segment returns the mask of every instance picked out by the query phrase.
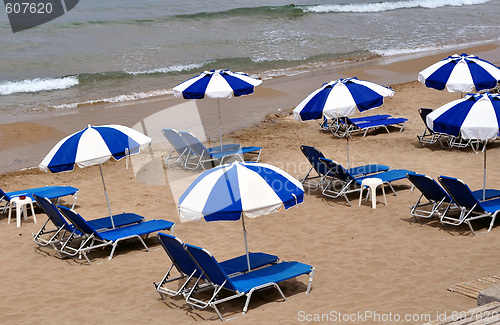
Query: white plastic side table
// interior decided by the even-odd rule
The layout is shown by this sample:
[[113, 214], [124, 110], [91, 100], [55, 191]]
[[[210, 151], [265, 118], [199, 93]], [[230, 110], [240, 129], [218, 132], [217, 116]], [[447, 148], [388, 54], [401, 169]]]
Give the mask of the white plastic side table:
[[26, 196], [18, 196], [20, 197], [15, 197], [11, 199], [9, 204], [8, 223], [9, 224], [11, 220], [11, 214], [12, 206], [15, 205], [16, 209], [16, 215], [17, 227], [21, 227], [21, 216], [24, 212], [24, 219], [26, 220], [28, 219], [27, 210], [26, 206], [29, 204], [31, 208], [32, 215], [34, 223], [36, 223], [36, 216], [34, 210], [32, 201], [30, 197]]
[[373, 209], [376, 209], [376, 190], [377, 186], [381, 185], [383, 195], [384, 199], [384, 204], [387, 205], [384, 186], [383, 185], [383, 181], [379, 178], [367, 178], [362, 180], [362, 184], [360, 192], [359, 203], [358, 207], [359, 205], [360, 207], [364, 188], [368, 187], [369, 194], [368, 192], [367, 194], [371, 196], [372, 206]]

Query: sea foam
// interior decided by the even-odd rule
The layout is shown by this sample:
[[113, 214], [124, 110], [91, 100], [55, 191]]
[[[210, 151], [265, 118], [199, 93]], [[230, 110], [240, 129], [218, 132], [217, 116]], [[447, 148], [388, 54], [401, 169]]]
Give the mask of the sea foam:
[[0, 83], [0, 95], [9, 95], [17, 93], [31, 93], [36, 92], [53, 90], [66, 89], [74, 86], [79, 83], [78, 78], [74, 76], [67, 76], [69, 77], [57, 78], [51, 78], [43, 79], [39, 78], [22, 80], [23, 81], [7, 81]]
[[476, 5], [486, 3], [492, 0], [407, 0], [405, 1], [400, 1], [390, 2], [386, 1], [367, 3], [332, 5], [314, 5], [301, 7], [304, 12], [329, 13], [334, 12], [342, 12], [346, 13], [350, 12], [357, 13], [365, 13], [380, 12], [400, 9], [423, 8], [428, 8], [430, 9], [448, 6], [457, 6]]

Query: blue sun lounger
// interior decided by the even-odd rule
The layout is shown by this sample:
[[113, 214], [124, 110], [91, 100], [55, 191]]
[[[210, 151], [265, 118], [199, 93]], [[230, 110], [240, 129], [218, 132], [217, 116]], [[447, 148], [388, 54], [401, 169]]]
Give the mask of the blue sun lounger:
[[[300, 148], [305, 157], [307, 158], [311, 165], [311, 167], [305, 177], [300, 180], [303, 185], [313, 189], [321, 188], [332, 178], [336, 176], [334, 174], [329, 172], [325, 165], [319, 160], [325, 157], [321, 151], [314, 147], [302, 145]], [[389, 170], [390, 166], [375, 164], [370, 164], [351, 168], [348, 171], [355, 176], [360, 176]], [[310, 174], [314, 171], [317, 175]]]
[[[426, 175], [418, 174], [408, 174], [407, 177], [409, 180], [421, 193], [420, 197], [414, 205], [410, 207], [410, 212], [417, 222], [417, 217], [429, 218], [435, 215], [441, 218], [441, 217], [447, 213], [449, 209], [457, 206], [452, 203], [452, 199], [444, 189], [432, 178]], [[421, 202], [424, 197], [428, 202]]]
[[205, 168], [204, 164], [207, 162], [213, 163], [219, 160], [220, 164], [224, 164], [224, 159], [232, 157], [236, 157], [243, 161], [243, 154], [249, 153], [258, 155], [257, 156], [254, 161], [258, 162], [263, 148], [254, 146], [248, 147], [244, 147], [219, 151], [211, 150], [204, 145], [196, 136], [189, 132], [180, 131], [179, 133], [189, 145], [191, 150], [185, 164], [185, 168], [190, 169], [196, 169], [199, 167]]
[[69, 186], [47, 186], [43, 187], [22, 190], [10, 192], [5, 192], [0, 188], [0, 202], [6, 201], [6, 205], [2, 208], [4, 213], [8, 208], [12, 198], [17, 197], [23, 195], [30, 197], [34, 202], [35, 200], [34, 195], [45, 197], [51, 200], [57, 199], [57, 203], [59, 202], [60, 198], [66, 196], [73, 195], [74, 197], [72, 208], [74, 208], [79, 190], [76, 188]]
[[167, 156], [164, 160], [164, 163], [167, 169], [177, 164], [179, 164], [184, 167], [185, 161], [188, 156], [189, 152], [189, 145], [185, 141], [175, 129], [162, 129], [162, 133], [171, 145], [172, 146], [171, 150]]
[[[500, 198], [495, 198], [483, 201], [478, 200], [477, 195], [477, 190], [475, 195], [465, 182], [459, 179], [445, 176], [439, 176], [439, 180], [460, 210], [460, 214], [455, 218], [452, 216], [445, 216], [441, 221], [442, 223], [457, 226], [465, 222], [469, 227], [474, 236], [475, 232], [471, 224], [471, 221], [483, 218], [492, 218], [487, 232], [490, 232], [494, 224], [497, 214], [500, 210]], [[488, 197], [494, 197], [495, 193], [498, 194], [497, 190], [489, 190]], [[482, 197], [482, 189], [481, 192], [479, 195]]]
[[[172, 146], [172, 149], [164, 160], [165, 166], [169, 168], [179, 163], [183, 168], [184, 167], [191, 150], [189, 145], [184, 138], [180, 135], [178, 131], [174, 129], [163, 129], [162, 133]], [[226, 145], [207, 148], [210, 152], [214, 152], [226, 150], [237, 149], [241, 147], [239, 144], [226, 144]]]
[[[160, 243], [171, 260], [172, 264], [163, 278], [160, 283], [153, 284], [163, 300], [165, 294], [172, 296], [176, 296], [189, 291], [188, 285], [191, 279], [197, 279], [200, 275], [195, 263], [184, 247], [184, 243], [179, 238], [160, 232], [157, 237]], [[225, 272], [231, 276], [243, 273], [248, 270], [246, 255], [242, 255], [225, 261], [220, 263]], [[252, 269], [258, 268], [266, 265], [275, 264], [280, 261], [277, 256], [264, 253], [249, 253], [250, 264]], [[167, 287], [167, 284], [185, 279], [177, 289], [171, 289]], [[172, 278], [172, 269], [177, 269], [179, 276]]]
[[[247, 313], [249, 302], [254, 291], [271, 287], [275, 287], [278, 290], [285, 301], [287, 300], [277, 283], [304, 275], [309, 275], [309, 282], [307, 288], [306, 294], [309, 294], [314, 274], [314, 267], [309, 265], [293, 261], [289, 262], [284, 261], [232, 277], [229, 277], [219, 262], [206, 250], [186, 243], [185, 247], [196, 263], [198, 270], [202, 273], [195, 284], [186, 297], [186, 302], [194, 307], [203, 309], [209, 306], [215, 310], [221, 320], [225, 321], [217, 307], [218, 304], [240, 297], [246, 296], [246, 302], [243, 310], [243, 314]], [[202, 277], [208, 281], [214, 289], [211, 297], [208, 301], [204, 301], [194, 298], [197, 286]], [[225, 297], [218, 297], [222, 289], [228, 290], [232, 295]]]
[[[347, 126], [343, 120], [339, 117], [340, 118], [335, 118], [327, 125], [330, 130], [334, 136], [343, 137], [346, 135], [345, 132]], [[369, 115], [351, 118], [350, 119], [353, 123], [357, 123], [368, 122], [386, 119], [388, 118], [392, 118], [392, 116], [388, 114], [378, 114], [374, 115]], [[326, 127], [323, 127], [320, 123], [320, 127], [326, 130]]]
[[[175, 224], [172, 222], [164, 220], [149, 220], [136, 224], [129, 225], [118, 228], [102, 231], [97, 230], [93, 225], [89, 223], [73, 210], [66, 207], [59, 206], [61, 213], [75, 226], [75, 230], [71, 236], [63, 243], [59, 251], [63, 255], [72, 257], [78, 255], [79, 257], [83, 256], [90, 265], [91, 263], [87, 256], [87, 252], [99, 248], [111, 245], [112, 249], [110, 254], [108, 260], [112, 259], [116, 247], [120, 241], [133, 238], [138, 238], [148, 252], [149, 250], [141, 236], [145, 235], [147, 237], [150, 233], [166, 230], [173, 231]], [[79, 240], [77, 246], [71, 246], [73, 241], [76, 230], [83, 234], [83, 239]]]
[[[394, 195], [397, 195], [391, 183], [395, 181], [407, 178], [407, 174], [412, 174], [416, 172], [404, 169], [395, 169], [358, 177], [353, 175], [339, 164], [332, 160], [324, 158], [320, 158], [320, 160], [331, 173], [335, 174], [336, 178], [332, 179], [329, 183], [324, 186], [322, 194], [329, 197], [336, 198], [342, 195], [350, 206], [351, 206], [350, 202], [347, 196], [347, 194], [361, 191], [362, 180], [366, 178], [380, 178], [384, 184], [389, 185]], [[338, 180], [341, 183], [333, 183]]]
[[[40, 230], [35, 234], [33, 234], [34, 240], [38, 245], [43, 246], [51, 245], [57, 252], [56, 244], [68, 239], [69, 235], [75, 232], [75, 235], [81, 236], [83, 234], [77, 230], [74, 225], [68, 223], [57, 208], [55, 204], [45, 197], [40, 197], [35, 194], [33, 195], [38, 205], [44, 212], [48, 218]], [[114, 215], [113, 220], [116, 227], [139, 223], [144, 221], [144, 217], [133, 213], [121, 213], [123, 214]], [[105, 230], [113, 228], [110, 216], [87, 221], [93, 228], [100, 230]], [[49, 221], [55, 226], [55, 229], [47, 229]]]
[[[455, 210], [459, 207], [454, 202], [452, 198], [445, 189], [439, 185], [439, 183], [429, 176], [420, 174], [408, 174], [407, 177], [421, 193], [421, 195], [415, 205], [410, 206], [412, 216], [417, 217], [429, 218], [435, 215], [439, 217], [441, 221], [450, 217], [446, 214]], [[500, 197], [500, 190], [487, 189], [485, 193], [485, 199], [488, 200], [488, 199]], [[478, 201], [482, 201], [483, 194], [483, 190], [471, 191]], [[428, 202], [421, 202], [424, 197]]]
[[351, 118], [345, 117], [341, 117], [342, 122], [346, 124], [346, 128], [345, 135], [346, 136], [352, 137], [352, 134], [356, 132], [364, 132], [363, 137], [365, 136], [369, 130], [383, 127], [389, 134], [390, 132], [388, 126], [400, 127], [399, 133], [403, 131], [405, 122], [408, 121], [406, 118], [389, 118], [371, 121], [353, 122]]

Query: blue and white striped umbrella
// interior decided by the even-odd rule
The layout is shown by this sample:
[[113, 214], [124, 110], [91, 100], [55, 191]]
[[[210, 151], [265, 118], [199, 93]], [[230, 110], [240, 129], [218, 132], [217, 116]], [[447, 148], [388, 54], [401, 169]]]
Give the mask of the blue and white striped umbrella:
[[40, 170], [47, 172], [49, 170], [54, 173], [73, 170], [76, 163], [80, 168], [104, 163], [113, 157], [117, 161], [128, 155], [138, 153], [140, 149], [146, 147], [151, 143], [151, 139], [143, 134], [133, 129], [119, 125], [114, 125], [90, 126], [82, 130], [68, 136], [57, 143], [39, 165]]
[[436, 132], [448, 134], [454, 136], [460, 136], [465, 139], [470, 139], [487, 140], [496, 138], [499, 134], [500, 108], [500, 99], [499, 95], [493, 94], [487, 92], [482, 94], [467, 94], [463, 99], [459, 99], [446, 104], [436, 109], [427, 116], [426, 121], [429, 128]]
[[[426, 120], [427, 126], [435, 132], [445, 133], [454, 136], [459, 136], [465, 139], [476, 139], [484, 141], [494, 139], [499, 136], [500, 126], [500, 96], [497, 94], [492, 94], [487, 92], [482, 94], [467, 94], [463, 99], [455, 100], [436, 109], [427, 116]], [[486, 143], [484, 147], [483, 198], [484, 198], [486, 186]]]
[[185, 99], [201, 99], [207, 96], [211, 98], [230, 98], [234, 96], [236, 97], [244, 95], [249, 95], [253, 93], [256, 86], [260, 85], [262, 81], [251, 77], [244, 73], [240, 72], [232, 72], [229, 70], [209, 70], [211, 71], [206, 71], [197, 76], [183, 82], [173, 88], [174, 94], [177, 97], [182, 97]]
[[450, 92], [471, 92], [495, 88], [500, 80], [500, 69], [486, 60], [481, 59], [476, 56], [463, 53], [462, 55], [455, 54], [444, 59], [430, 66], [422, 71], [418, 75], [418, 80], [427, 87], [442, 90], [445, 88]]
[[359, 80], [356, 78], [348, 78], [333, 81], [326, 83], [320, 88], [313, 92], [307, 97], [293, 110], [294, 118], [302, 121], [315, 119], [319, 119], [323, 117], [330, 118], [336, 118], [345, 116], [349, 116], [357, 112], [362, 112], [383, 105], [383, 98], [394, 95], [393, 89], [369, 81]]
[[203, 218], [207, 221], [230, 220], [242, 220], [244, 237], [248, 263], [248, 248], [243, 214], [250, 218], [261, 216], [280, 211], [283, 208], [287, 209], [304, 201], [304, 190], [301, 183], [284, 171], [272, 165], [250, 162], [234, 162], [234, 163], [221, 166], [203, 172], [180, 197], [178, 209], [181, 221], [199, 220]]
[[180, 198], [179, 203], [179, 215], [185, 220], [199, 220], [203, 218], [207, 221], [226, 220], [239, 220], [243, 212], [248, 217], [253, 218], [279, 211], [282, 207], [286, 209], [303, 201], [304, 191], [301, 183], [283, 170], [269, 164], [249, 162], [234, 162], [205, 171], [193, 182]]
[[101, 164], [113, 158], [119, 160], [129, 155], [139, 153], [140, 149], [147, 147], [151, 142], [151, 138], [133, 129], [119, 125], [112, 125], [90, 126], [66, 137], [57, 143], [39, 165], [40, 170], [47, 172], [50, 171], [54, 173], [73, 170], [76, 164], [81, 168], [99, 164], [100, 171], [109, 212], [111, 218], [112, 215], [101, 166]]
[[222, 131], [219, 98], [227, 98], [236, 97], [253, 94], [255, 87], [261, 84], [261, 80], [253, 78], [242, 72], [232, 72], [229, 70], [212, 70], [205, 71], [199, 75], [183, 82], [173, 88], [174, 95], [186, 99], [201, 99], [207, 96], [211, 98], [217, 99], [220, 137], [220, 144], [222, 148]]

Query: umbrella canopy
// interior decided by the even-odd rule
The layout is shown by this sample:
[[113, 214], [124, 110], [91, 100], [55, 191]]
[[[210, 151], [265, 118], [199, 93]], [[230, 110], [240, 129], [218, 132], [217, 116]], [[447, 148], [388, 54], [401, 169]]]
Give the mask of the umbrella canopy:
[[333, 81], [326, 83], [320, 88], [314, 91], [299, 104], [293, 111], [295, 119], [304, 121], [314, 119], [319, 119], [323, 117], [330, 118], [334, 118], [352, 115], [357, 112], [361, 112], [381, 106], [385, 97], [394, 95], [394, 91], [390, 88], [369, 81], [359, 80], [356, 78], [348, 78]]
[[177, 97], [182, 97], [185, 99], [201, 99], [207, 96], [211, 98], [230, 98], [234, 96], [250, 95], [254, 92], [254, 88], [262, 83], [262, 81], [251, 77], [244, 73], [240, 72], [232, 72], [229, 70], [212, 70], [208, 71], [205, 71], [199, 75], [185, 81], [173, 88], [174, 94]]
[[455, 54], [444, 59], [430, 66], [422, 71], [418, 75], [418, 80], [426, 86], [430, 88], [441, 90], [445, 88], [450, 92], [469, 92], [495, 88], [500, 80], [500, 69], [486, 60], [482, 60], [476, 56], [464, 54], [459, 55]]
[[207, 221], [230, 220], [242, 220], [248, 263], [248, 249], [243, 214], [252, 218], [280, 211], [282, 207], [286, 209], [303, 202], [304, 190], [301, 183], [284, 171], [271, 165], [261, 163], [245, 162], [234, 162], [234, 163], [217, 167], [203, 172], [189, 187], [180, 198], [178, 210], [181, 217], [188, 220], [199, 220], [203, 218]]
[[73, 170], [76, 164], [81, 168], [104, 163], [113, 157], [115, 160], [119, 160], [128, 155], [138, 153], [140, 149], [146, 147], [151, 143], [151, 139], [143, 134], [133, 129], [119, 125], [113, 125], [93, 126], [89, 125], [87, 128], [72, 134], [66, 137], [57, 143], [39, 165], [40, 170], [47, 172], [49, 170], [54, 173]]
[[[486, 92], [482, 94], [468, 94], [462, 99], [456, 100], [442, 106], [427, 115], [426, 121], [427, 126], [435, 132], [445, 133], [454, 136], [459, 136], [465, 139], [475, 139], [485, 141], [496, 138], [499, 134], [500, 124], [500, 96]], [[483, 149], [484, 155], [483, 196], [486, 188], [486, 144]]]
[[[186, 99], [202, 99], [206, 96], [217, 99], [236, 97], [253, 94], [255, 87], [261, 84], [262, 81], [251, 77], [244, 73], [240, 72], [232, 72], [229, 70], [212, 70], [205, 71], [199, 75], [185, 81], [173, 88], [174, 95]], [[220, 142], [222, 148], [222, 132], [219, 101], [217, 101], [219, 118]]]
[[456, 100], [446, 104], [436, 109], [428, 115], [426, 119], [428, 127], [434, 131], [447, 134], [454, 136], [460, 136], [465, 139], [470, 139], [487, 140], [496, 138], [499, 132], [500, 110], [500, 96], [496, 95], [487, 92], [483, 94], [468, 94], [462, 99]]
[[89, 125], [87, 128], [72, 134], [66, 137], [57, 143], [39, 165], [40, 170], [47, 172], [50, 171], [54, 173], [65, 171], [72, 171], [77, 164], [80, 168], [96, 165], [99, 165], [106, 198], [110, 215], [111, 218], [112, 216], [102, 171], [101, 164], [113, 158], [119, 160], [129, 155], [138, 153], [140, 149], [150, 145], [152, 139], [133, 129], [119, 125], [113, 125], [93, 126]]

